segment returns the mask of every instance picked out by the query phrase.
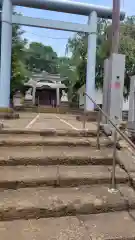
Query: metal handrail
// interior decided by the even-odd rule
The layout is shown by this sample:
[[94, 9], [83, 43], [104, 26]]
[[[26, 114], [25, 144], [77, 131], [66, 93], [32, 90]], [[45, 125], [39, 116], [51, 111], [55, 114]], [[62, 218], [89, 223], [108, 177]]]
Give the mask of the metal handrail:
[[[91, 101], [96, 106], [99, 111], [98, 120], [97, 139], [97, 148], [100, 149], [100, 143], [99, 139], [100, 133], [100, 126], [101, 112], [111, 124], [114, 128], [115, 129], [114, 136], [114, 144], [113, 155], [112, 172], [112, 182], [111, 189], [108, 190], [112, 192], [112, 193], [117, 191], [116, 188], [116, 180], [115, 182], [116, 178], [115, 176], [116, 166], [116, 158], [117, 142], [117, 134], [118, 132], [120, 136], [135, 150], [135, 146], [129, 138], [123, 133], [111, 119], [97, 104], [87, 93], [84, 93], [84, 96], [88, 97]], [[83, 126], [85, 129], [85, 123], [86, 119], [84, 118]], [[84, 111], [85, 113], [85, 108]]]
[[121, 131], [111, 119], [97, 104], [87, 93], [84, 93], [84, 95], [86, 95], [93, 103], [94, 104], [95, 104], [97, 108], [101, 113], [102, 111], [102, 113], [107, 119], [115, 129], [120, 135], [123, 139], [124, 137], [124, 139], [135, 151], [135, 146], [131, 140]]

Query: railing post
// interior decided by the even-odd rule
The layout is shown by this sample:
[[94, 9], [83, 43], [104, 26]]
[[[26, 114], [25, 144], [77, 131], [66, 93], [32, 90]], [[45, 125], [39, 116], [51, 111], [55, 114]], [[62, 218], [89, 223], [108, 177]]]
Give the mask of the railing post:
[[101, 116], [101, 112], [99, 109], [98, 113], [97, 124], [97, 149], [100, 149], [100, 124]]
[[87, 93], [83, 93], [97, 106], [97, 109], [101, 111], [101, 112], [108, 120], [111, 124], [116, 130], [120, 135], [123, 139], [124, 137], [124, 139], [135, 151], [135, 146], [133, 142], [121, 131], [111, 119], [103, 110], [99, 107], [93, 99], [89, 96], [88, 95]]
[[[108, 122], [110, 122], [113, 127], [114, 131], [113, 130], [114, 136], [114, 141], [113, 156], [113, 160], [112, 173], [112, 177], [111, 188], [108, 189], [108, 191], [112, 193], [116, 193], [118, 190], [116, 188], [116, 178], [115, 174], [116, 170], [116, 159], [117, 143], [117, 134], [118, 134], [132, 147], [135, 151], [135, 146], [133, 142], [122, 132], [119, 128], [111, 119], [96, 103], [87, 93], [84, 93], [84, 95], [88, 97], [93, 103], [94, 104], [95, 104], [98, 110], [107, 118]], [[98, 125], [97, 140], [97, 146], [99, 146], [99, 136], [100, 128], [99, 130], [100, 121], [98, 121]]]
[[117, 144], [117, 131], [114, 127], [114, 139], [113, 154], [113, 159], [112, 172], [111, 187], [110, 192], [114, 193], [117, 192], [116, 185], [116, 158]]
[[38, 97], [38, 114], [39, 112], [39, 95]]
[[84, 131], [86, 128], [86, 95], [84, 93], [83, 97], [84, 95], [84, 106], [83, 119], [83, 123], [82, 121], [83, 127], [82, 125]]
[[84, 110], [83, 119], [83, 130], [85, 130], [86, 126], [86, 114]]

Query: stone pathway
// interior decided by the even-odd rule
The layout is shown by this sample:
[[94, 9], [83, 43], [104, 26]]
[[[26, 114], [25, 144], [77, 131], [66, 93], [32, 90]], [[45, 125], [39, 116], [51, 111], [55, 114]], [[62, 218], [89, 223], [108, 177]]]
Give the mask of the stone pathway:
[[[88, 240], [110, 240], [127, 239], [125, 240], [135, 239], [135, 209], [134, 172], [134, 164], [132, 156], [128, 156], [124, 154], [123, 150], [117, 152], [116, 179], [117, 193], [111, 193], [112, 160], [113, 159], [112, 142], [108, 139], [101, 135], [100, 140], [101, 146], [101, 150], [96, 150], [96, 129], [84, 135], [77, 130], [67, 131], [52, 131], [26, 130], [18, 128], [18, 131], [12, 129], [1, 131], [0, 140], [0, 238], [3, 240], [15, 239], [24, 240]], [[121, 167], [125, 168], [124, 171]]]

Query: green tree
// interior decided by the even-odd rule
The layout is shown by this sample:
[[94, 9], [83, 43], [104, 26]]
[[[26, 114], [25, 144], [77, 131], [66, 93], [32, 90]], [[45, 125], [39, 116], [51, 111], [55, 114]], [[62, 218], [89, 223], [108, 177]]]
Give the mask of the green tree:
[[[23, 40], [22, 37], [23, 32], [18, 24], [14, 24], [12, 28], [12, 51], [11, 68], [11, 97], [12, 97], [15, 91], [21, 88], [22, 88], [24, 81], [26, 76], [29, 76], [29, 72], [27, 71], [25, 66], [23, 62], [23, 53], [22, 49], [24, 48], [26, 43], [26, 39]], [[1, 24], [0, 26], [0, 32], [1, 30]], [[1, 37], [0, 39], [0, 45], [1, 43]]]
[[[134, 59], [135, 53], [135, 17], [133, 16], [129, 17], [127, 17], [124, 22], [121, 23], [120, 28], [120, 36], [119, 53], [124, 54], [125, 54], [126, 58], [125, 74], [124, 85], [125, 83], [124, 96], [127, 97], [129, 93], [130, 83], [130, 76], [134, 75], [135, 73], [135, 57]], [[104, 33], [104, 38], [105, 40], [100, 47], [100, 51], [105, 54], [103, 60], [107, 57], [109, 56], [111, 49], [111, 27], [113, 27], [109, 24], [106, 28], [105, 32]]]
[[[135, 53], [135, 17], [133, 16], [131, 17], [127, 17], [124, 22], [121, 23], [120, 30], [120, 41], [119, 52], [126, 55], [126, 59], [125, 80], [125, 88], [124, 95], [128, 97], [130, 82], [130, 75], [135, 74], [135, 57], [134, 59]], [[98, 21], [97, 42], [96, 65], [96, 86], [97, 88], [101, 88], [103, 84], [103, 78], [104, 70], [103, 68], [104, 64], [104, 60], [110, 55], [111, 47], [111, 23], [107, 21], [100, 19]], [[76, 65], [76, 73], [77, 85], [78, 87], [85, 83], [86, 75], [87, 52], [87, 35], [85, 34], [76, 34], [74, 38], [70, 39], [69, 38], [67, 49], [71, 52], [72, 56], [72, 60], [74, 61], [74, 65]]]
[[25, 65], [23, 61], [24, 56], [24, 52], [23, 50], [25, 47], [25, 45], [27, 42], [25, 38], [23, 41], [22, 36], [23, 32], [20, 27], [19, 25], [15, 24], [12, 29], [12, 56], [11, 73], [11, 98], [16, 90], [20, 90], [23, 88], [24, 80], [25, 82], [28, 76], [29, 76], [29, 72], [26, 69]]
[[72, 96], [72, 100], [73, 102], [76, 101], [77, 98], [76, 93], [76, 88], [78, 88], [85, 82], [86, 70], [86, 65], [87, 57], [86, 59], [87, 49], [87, 35], [81, 33], [77, 33], [74, 38], [69, 38], [66, 51], [67, 53], [71, 53], [71, 58], [70, 60], [72, 64], [74, 67], [74, 74], [73, 79], [71, 79], [72, 82], [70, 86], [71, 86], [70, 91], [70, 96]]
[[73, 89], [74, 84], [76, 80], [76, 67], [73, 65], [72, 60], [71, 58], [65, 57], [59, 57], [58, 60], [58, 70], [60, 74], [60, 76], [64, 78], [64, 82], [63, 82], [68, 88], [68, 97], [70, 101], [72, 95]]
[[57, 61], [58, 59], [56, 52], [54, 52], [51, 46], [46, 46], [41, 43], [33, 42], [29, 45], [29, 48], [25, 50], [25, 62], [29, 70], [33, 71], [36, 70], [44, 70], [50, 73], [57, 73], [58, 71]]

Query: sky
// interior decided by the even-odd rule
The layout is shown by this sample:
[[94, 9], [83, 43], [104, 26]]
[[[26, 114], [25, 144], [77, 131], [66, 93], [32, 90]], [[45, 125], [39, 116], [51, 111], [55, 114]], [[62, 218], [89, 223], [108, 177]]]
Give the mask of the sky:
[[[57, 52], [58, 56], [64, 56], [65, 54], [66, 45], [69, 37], [73, 37], [74, 33], [70, 32], [55, 30], [39, 28], [27, 27], [23, 27], [23, 28], [25, 32], [23, 36], [25, 38], [29, 41], [27, 42], [32, 42], [34, 41], [43, 43], [45, 45], [49, 45]], [[23, 14], [25, 16], [41, 18], [42, 18], [65, 21], [69, 22], [82, 23], [87, 23], [88, 18], [84, 16], [76, 15], [72, 14], [60, 13], [51, 11], [35, 9], [22, 7], [16, 7], [16, 11]], [[134, 5], [135, 0], [121, 0], [121, 8], [127, 13], [125, 14], [129, 16], [131, 15], [135, 15], [135, 3]], [[112, 0], [78, 0], [79, 2], [83, 2], [96, 5], [100, 5], [108, 7], [112, 7]], [[77, 0], [73, 0], [71, 1], [75, 1]]]

